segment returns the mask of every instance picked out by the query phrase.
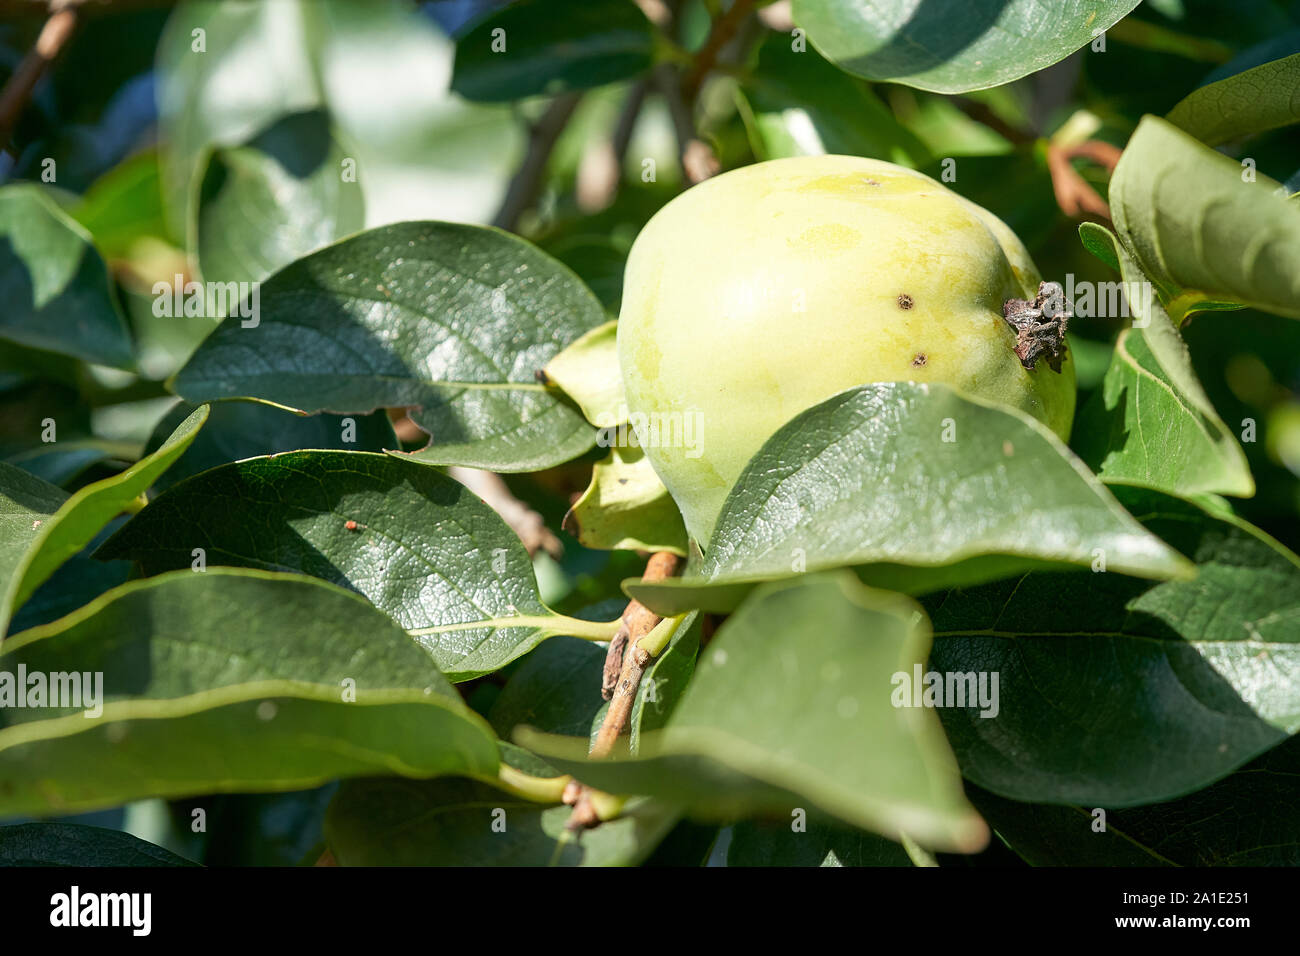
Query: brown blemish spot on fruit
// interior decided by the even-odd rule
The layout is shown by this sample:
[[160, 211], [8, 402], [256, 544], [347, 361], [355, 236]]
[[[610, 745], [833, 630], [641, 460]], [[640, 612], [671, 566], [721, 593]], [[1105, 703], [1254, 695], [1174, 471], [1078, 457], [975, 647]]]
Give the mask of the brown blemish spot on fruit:
[[928, 356], [924, 353], [917, 353], [912, 362], [912, 367], [922, 367], [926, 365], [928, 361]]
[[907, 294], [900, 294], [897, 298], [897, 303], [900, 308], [906, 310], [910, 310], [913, 306], [914, 302], [911, 296]]

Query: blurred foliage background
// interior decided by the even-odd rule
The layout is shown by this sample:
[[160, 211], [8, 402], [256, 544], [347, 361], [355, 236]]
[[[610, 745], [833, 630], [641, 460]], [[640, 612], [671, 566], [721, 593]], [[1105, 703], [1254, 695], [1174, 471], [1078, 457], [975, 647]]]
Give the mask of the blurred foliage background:
[[[278, 161], [279, 186], [302, 214], [288, 259], [362, 227], [422, 218], [494, 224], [526, 236], [575, 270], [616, 316], [626, 254], [644, 222], [702, 173], [799, 153], [838, 152], [883, 158], [938, 176], [955, 159], [953, 188], [999, 215], [1023, 238], [1046, 279], [1111, 282], [1119, 278], [1084, 250], [1076, 232], [1082, 213], [1063, 211], [1050, 163], [1053, 150], [1092, 140], [1122, 148], [1144, 113], [1162, 114], [1199, 85], [1300, 49], [1300, 0], [1147, 0], [1105, 35], [1104, 49], [1086, 48], [1050, 68], [991, 90], [951, 96], [858, 79], [796, 43], [789, 2], [746, 4], [717, 50], [711, 38], [732, 5], [716, 0], [549, 0], [537, 5], [513, 71], [497, 69], [475, 41], [504, 0], [278, 0], [180, 3], [85, 2], [75, 31], [18, 116], [0, 163], [0, 182], [36, 182], [88, 231], [106, 264], [137, 349], [135, 370], [112, 369], [0, 341], [0, 457], [72, 490], [134, 461], [176, 402], [162, 385], [213, 326], [210, 319], [154, 316], [152, 284], [197, 274], [195, 208], [224, 187], [208, 162], [215, 148], [234, 177], [246, 146]], [[1244, 516], [1294, 548], [1300, 545], [1300, 323], [1250, 310], [1196, 315], [1184, 330], [1197, 373], [1230, 429], [1257, 422], [1258, 440], [1244, 445], [1259, 493], [1234, 505]], [[208, 862], [295, 863], [314, 846], [327, 790], [304, 794], [204, 799], [209, 814], [227, 815], [220, 844], [189, 832], [189, 805], [147, 804], [91, 816]], [[635, 554], [590, 552], [562, 532], [563, 558], [536, 557], [544, 600], [570, 614], [619, 597], [618, 581], [639, 571]], [[548, 473], [508, 478], [512, 490], [557, 528], [574, 495], [584, 487], [592, 456]], [[1297, 191], [1300, 128], [1292, 127], [1220, 147]], [[0, 0], [0, 80], [8, 78], [32, 47], [48, 15], [42, 2]], [[320, 162], [355, 158], [365, 205], [324, 223], [312, 218]], [[1102, 379], [1119, 320], [1080, 318], [1070, 325], [1084, 402]], [[1106, 165], [1076, 156], [1068, 168], [1104, 201]], [[486, 713], [511, 668], [469, 687], [471, 704]], [[531, 93], [530, 56], [555, 75], [544, 93]], [[59, 455], [39, 443], [41, 420], [59, 421]], [[101, 567], [89, 588], [109, 588], [127, 569]], [[205, 30], [206, 52], [193, 56], [194, 29]], [[702, 55], [713, 69], [696, 76]], [[92, 575], [87, 561], [69, 573]]]

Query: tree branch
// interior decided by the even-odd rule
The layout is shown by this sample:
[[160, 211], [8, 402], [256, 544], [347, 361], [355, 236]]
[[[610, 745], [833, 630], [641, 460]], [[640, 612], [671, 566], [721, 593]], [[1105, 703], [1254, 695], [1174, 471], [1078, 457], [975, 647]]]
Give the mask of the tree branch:
[[521, 214], [534, 204], [541, 187], [551, 153], [581, 99], [582, 94], [575, 92], [557, 96], [530, 129], [528, 148], [523, 162], [510, 184], [501, 206], [493, 221], [494, 226], [515, 232]]
[[77, 24], [77, 14], [71, 3], [65, 1], [50, 4], [51, 13], [41, 30], [34, 46], [19, 64], [0, 93], [0, 149], [8, 148], [19, 118], [35, 86], [70, 38]]
[[692, 107], [684, 97], [674, 68], [668, 64], [662, 64], [655, 70], [655, 81], [669, 108], [679, 148], [679, 159], [684, 177], [688, 184], [695, 185], [716, 174], [721, 167], [711, 147], [696, 135]]
[[708, 73], [714, 66], [722, 50], [733, 37], [755, 6], [755, 0], [733, 0], [731, 7], [713, 23], [711, 30], [704, 44], [695, 56], [694, 61], [682, 84], [683, 97], [688, 104], [694, 101]]

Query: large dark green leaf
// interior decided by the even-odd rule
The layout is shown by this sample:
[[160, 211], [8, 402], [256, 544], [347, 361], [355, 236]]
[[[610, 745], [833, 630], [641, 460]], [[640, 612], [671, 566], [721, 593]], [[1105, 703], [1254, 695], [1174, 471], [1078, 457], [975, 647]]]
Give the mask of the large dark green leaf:
[[[693, 607], [728, 611], [754, 582], [837, 566], [857, 566], [866, 583], [916, 593], [1005, 576], [1021, 568], [1091, 565], [1102, 551], [1111, 570], [1148, 577], [1170, 577], [1190, 572], [1186, 562], [1134, 521], [1056, 437], [1025, 413], [964, 398], [946, 386], [885, 382], [848, 390], [795, 417], [778, 431], [752, 459], [725, 503], [703, 562], [685, 578], [654, 584], [626, 583], [626, 591], [655, 609], [675, 612]], [[943, 440], [948, 428], [956, 440]]]
[[245, 145], [218, 149], [211, 155], [200, 179], [192, 227], [202, 276], [208, 282], [260, 282], [289, 263], [365, 226], [364, 202], [358, 177], [344, 178], [344, 150], [335, 139], [327, 113], [318, 110], [290, 115], [278, 121]]
[[204, 548], [207, 564], [298, 571], [359, 592], [417, 637], [451, 680], [463, 680], [496, 670], [552, 635], [570, 634], [608, 640], [617, 624], [576, 620], [550, 611], [540, 600], [529, 557], [516, 535], [489, 506], [463, 485], [432, 468], [393, 456], [358, 452], [303, 451], [245, 460], [218, 467], [179, 483], [157, 498], [102, 547], [96, 556], [137, 560], [147, 575], [192, 566], [194, 548]]
[[410, 781], [389, 778], [345, 782], [326, 814], [326, 840], [340, 865], [381, 866], [601, 866], [634, 865], [647, 856], [672, 827], [680, 815], [669, 806], [653, 801], [640, 801], [625, 808], [623, 815], [569, 839], [564, 830], [573, 809], [529, 802], [471, 780]]
[[[208, 421], [189, 447], [154, 485], [155, 491], [162, 491], [184, 479], [217, 466], [248, 458], [306, 449], [317, 449], [379, 452], [400, 447], [387, 414], [382, 411], [369, 415], [343, 416], [325, 414], [304, 416], [258, 402], [223, 402], [210, 406]], [[155, 429], [146, 446], [146, 452], [155, 451], [193, 410], [193, 406], [182, 402], [166, 415]]]
[[191, 866], [195, 864], [165, 849], [118, 830], [74, 824], [45, 822], [0, 827], [0, 867], [38, 866], [43, 867], [128, 867], [133, 866], [156, 867]]
[[130, 507], [185, 450], [207, 418], [207, 409], [204, 405], [189, 415], [157, 450], [119, 474], [88, 485], [69, 496], [16, 468], [0, 463], [0, 510], [13, 531], [0, 546], [0, 627], [7, 624], [14, 610], [23, 603], [57, 568], [87, 545], [114, 517]]
[[966, 777], [1003, 796], [1027, 801], [1121, 807], [1172, 799], [1210, 784], [1300, 729], [1300, 559], [1254, 528], [1224, 512], [1210, 515], [1192, 503], [1145, 489], [1117, 489], [1134, 515], [1198, 564], [1196, 579], [1149, 584], [1109, 573], [1037, 574], [927, 599], [936, 635], [930, 668], [940, 672], [990, 671], [1000, 673], [1001, 710], [995, 718], [981, 718], [974, 710], [949, 708], [941, 715]]
[[533, 95], [599, 86], [633, 76], [650, 67], [655, 42], [651, 24], [636, 4], [625, 0], [521, 0], [485, 16], [458, 39], [452, 89], [468, 99], [482, 101], [510, 101]]
[[794, 0], [794, 16], [820, 51], [844, 69], [872, 80], [897, 82], [931, 91], [953, 93], [998, 86], [1052, 65], [1097, 37], [1137, 6], [1138, 0], [1058, 0], [1049, 10], [1035, 0]]
[[123, 318], [111, 294], [108, 272], [87, 231], [61, 210], [36, 185], [20, 184], [0, 188], [0, 300], [5, 304], [0, 312], [0, 339], [62, 354], [99, 364], [128, 368], [134, 363], [131, 339]]
[[984, 844], [986, 829], [963, 799], [956, 768], [934, 715], [922, 709], [895, 708], [892, 703], [894, 675], [921, 665], [931, 641], [924, 615], [904, 596], [866, 589], [849, 574], [811, 576], [766, 586], [729, 618], [704, 652], [688, 687], [662, 731], [642, 733], [637, 757], [585, 760], [587, 741], [523, 732], [518, 739], [557, 767], [606, 792], [650, 795], [691, 808], [696, 815], [715, 819], [769, 812], [785, 818], [796, 808], [816, 809], [849, 824], [899, 839], [903, 833], [926, 845], [971, 851]]
[[1244, 166], [1206, 146], [1164, 120], [1147, 115], [1132, 136], [1110, 182], [1109, 197], [1116, 230], [1142, 270], [1157, 286], [1176, 324], [1190, 311], [1227, 302], [1247, 305], [1281, 315], [1300, 317], [1300, 205], [1287, 202], [1280, 184], [1259, 173], [1255, 181], [1247, 181]]
[[1104, 832], [1095, 831], [1094, 808], [1017, 803], [976, 789], [970, 796], [1002, 838], [1029, 863], [1042, 866], [1300, 866], [1300, 807], [1295, 799], [1297, 775], [1300, 771], [1300, 738], [1292, 738], [1214, 785], [1173, 802], [1107, 812]]
[[1093, 253], [1114, 258], [1123, 279], [1134, 325], [1121, 331], [1101, 389], [1081, 411], [1075, 430], [1075, 448], [1104, 481], [1139, 484], [1176, 494], [1214, 493], [1250, 497], [1256, 488], [1243, 451], [1208, 399], [1192, 368], [1186, 345], [1129, 251], [1104, 227], [1093, 225], [1082, 234]]
[[429, 461], [506, 471], [538, 470], [575, 457], [592, 446], [595, 435], [579, 413], [535, 377], [561, 348], [604, 321], [604, 312], [592, 293], [565, 267], [522, 240], [494, 229], [446, 223], [414, 222], [378, 228], [334, 244], [288, 266], [260, 286], [260, 321], [228, 319], [203, 343], [173, 381], [176, 391], [190, 401], [250, 397], [304, 412], [368, 412], [384, 406], [417, 406], [410, 414], [434, 439], [418, 456]]
[[1254, 133], [1300, 122], [1300, 52], [1252, 68], [1197, 89], [1177, 104], [1167, 117], [1168, 121], [1208, 145], [1213, 146]]
[[493, 779], [499, 770], [496, 743], [486, 723], [469, 711], [418, 644], [360, 597], [314, 579], [231, 569], [211, 569], [203, 573], [185, 571], [126, 584], [64, 619], [8, 638], [0, 655], [0, 672], [52, 675], [74, 673], [102, 679], [102, 698], [59, 701], [67, 706], [0, 707], [0, 816], [64, 813], [117, 805], [148, 796], [300, 789], [343, 776], [394, 772], [414, 776], [456, 773]]

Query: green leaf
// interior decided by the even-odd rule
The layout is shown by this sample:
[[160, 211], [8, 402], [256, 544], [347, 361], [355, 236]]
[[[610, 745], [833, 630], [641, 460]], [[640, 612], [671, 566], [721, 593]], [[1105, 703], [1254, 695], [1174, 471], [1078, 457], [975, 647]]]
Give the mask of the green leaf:
[[929, 150], [865, 85], [835, 68], [814, 51], [796, 50], [790, 37], [773, 32], [760, 45], [757, 65], [742, 90], [752, 113], [751, 137], [756, 137], [756, 152], [764, 160], [800, 155], [841, 154], [875, 157], [917, 168], [930, 160]]
[[564, 527], [586, 547], [603, 550], [634, 549], [686, 554], [687, 534], [680, 511], [639, 446], [610, 446], [610, 456], [594, 465], [590, 484], [565, 516]]
[[1188, 563], [1135, 522], [1053, 434], [1025, 413], [964, 397], [944, 386], [909, 383], [881, 383], [848, 390], [798, 415], [778, 431], [751, 460], [725, 503], [704, 560], [687, 577], [654, 584], [624, 583], [626, 592], [661, 613], [688, 608], [729, 611], [753, 583], [832, 567], [855, 566], [866, 583], [916, 593], [997, 578], [1034, 567], [1090, 566], [1097, 548], [1105, 550], [1111, 569], [1146, 577], [1168, 577], [1190, 573]]
[[477, 495], [437, 470], [393, 456], [358, 452], [301, 451], [245, 460], [213, 468], [178, 484], [154, 500], [97, 552], [97, 558], [137, 560], [147, 575], [192, 566], [194, 548], [203, 548], [207, 563], [303, 573], [359, 592], [417, 637], [450, 680], [460, 681], [494, 671], [555, 634], [610, 638], [617, 624], [580, 621], [554, 613], [541, 602], [528, 553], [512, 530]]
[[166, 237], [168, 233], [163, 211], [161, 179], [157, 149], [146, 149], [120, 162], [93, 183], [75, 206], [68, 211], [93, 237], [95, 245], [107, 259], [128, 258], [136, 241], [141, 239]]
[[764, 587], [727, 620], [704, 653], [688, 688], [662, 731], [641, 735], [639, 756], [586, 761], [586, 741], [534, 733], [518, 733], [519, 741], [559, 768], [606, 792], [652, 795], [691, 808], [696, 815], [715, 819], [770, 812], [786, 819], [795, 808], [815, 809], [848, 824], [898, 839], [904, 832], [925, 845], [971, 851], [983, 846], [987, 830], [962, 797], [955, 765], [933, 713], [892, 706], [894, 673], [910, 670], [927, 656], [931, 636], [923, 615], [907, 597], [864, 588], [848, 574], [811, 576]]
[[91, 438], [74, 438], [40, 445], [10, 456], [7, 461], [54, 485], [68, 486], [94, 466], [114, 461], [129, 462], [140, 457], [140, 446], [130, 442], [109, 441]]
[[501, 738], [508, 741], [517, 725], [529, 725], [549, 733], [588, 737], [602, 705], [600, 690], [605, 653], [601, 647], [588, 641], [562, 636], [545, 642], [525, 657], [502, 689], [488, 713], [488, 720]]
[[1186, 345], [1129, 251], [1103, 227], [1094, 225], [1089, 238], [1099, 249], [1105, 242], [1118, 262], [1134, 324], [1120, 332], [1102, 388], [1081, 411], [1075, 427], [1077, 452], [1106, 482], [1134, 483], [1180, 495], [1211, 493], [1250, 497], [1256, 489], [1243, 450], [1211, 404], [1195, 374]]
[[1212, 783], [1300, 729], [1300, 559], [1250, 525], [1223, 512], [1211, 516], [1192, 503], [1145, 489], [1116, 489], [1135, 516], [1197, 563], [1196, 579], [1147, 584], [1109, 573], [1037, 574], [926, 599], [936, 632], [930, 668], [940, 672], [992, 671], [1000, 674], [1001, 708], [996, 719], [981, 718], [970, 709], [946, 708], [941, 715], [966, 777], [1001, 796], [1027, 801], [1121, 807], [1172, 799]]
[[[369, 415], [341, 416], [324, 414], [304, 416], [256, 402], [233, 401], [211, 405], [207, 422], [186, 451], [154, 484], [155, 491], [163, 491], [184, 479], [220, 465], [249, 458], [307, 449], [317, 449], [378, 452], [400, 447], [387, 414], [382, 411]], [[161, 420], [146, 444], [147, 453], [156, 449], [195, 408], [182, 401]]]
[[1176, 324], [1202, 303], [1234, 302], [1291, 317], [1300, 317], [1300, 206], [1287, 202], [1279, 184], [1261, 174], [1253, 181], [1245, 181], [1245, 167], [1204, 145], [1166, 121], [1146, 115], [1129, 142], [1110, 182], [1109, 197], [1116, 230], [1144, 273], [1156, 284]]
[[837, 825], [833, 822], [815, 817], [802, 822], [802, 829], [794, 829], [795, 820], [785, 822], [745, 821], [734, 826], [726, 857], [727, 866], [794, 866], [807, 867], [830, 866], [876, 866], [909, 867], [913, 865], [904, 847], [874, 834]]
[[593, 295], [568, 269], [524, 241], [493, 228], [414, 221], [370, 230], [300, 259], [266, 281], [260, 288], [260, 319], [223, 321], [175, 377], [173, 388], [190, 402], [249, 397], [301, 412], [369, 412], [380, 407], [413, 406], [412, 419], [435, 438], [417, 457], [427, 461], [506, 471], [537, 471], [580, 455], [592, 446], [595, 434], [579, 413], [536, 380], [536, 374], [565, 346], [604, 321], [604, 311]]
[[552, 359], [543, 371], [545, 379], [559, 387], [580, 406], [588, 422], [603, 427], [611, 427], [627, 420], [628, 410], [617, 352], [616, 336], [617, 321], [610, 321], [584, 334]]
[[110, 806], [149, 796], [303, 789], [337, 777], [392, 772], [415, 776], [455, 773], [494, 778], [499, 767], [496, 746], [486, 723], [469, 711], [417, 643], [359, 597], [310, 578], [212, 568], [204, 573], [185, 571], [123, 585], [61, 621], [8, 638], [0, 655], [0, 672], [53, 675], [76, 673], [102, 680], [102, 696], [60, 707], [4, 706], [0, 716], [0, 816], [64, 813]]
[[1210, 146], [1300, 121], [1300, 52], [1255, 67], [1197, 89], [1177, 104], [1167, 115], [1167, 121]]
[[1116, 239], [1109, 229], [1096, 223], [1086, 222], [1080, 224], [1079, 231], [1080, 240], [1084, 246], [1091, 254], [1114, 270], [1118, 272], [1120, 268], [1116, 245]]
[[59, 497], [64, 494], [10, 466], [0, 464], [0, 505], [7, 514], [7, 522], [14, 530], [0, 550], [0, 628], [7, 624], [13, 612], [61, 565], [78, 552], [113, 518], [129, 508], [186, 449], [207, 418], [207, 407], [200, 407], [182, 422], [158, 450], [116, 475], [85, 486], [69, 497]]
[[1135, 8], [1139, 0], [1059, 0], [1048, 13], [1034, 0], [794, 0], [794, 17], [818, 49], [843, 69], [871, 80], [896, 82], [933, 92], [956, 93], [1001, 85], [1053, 65], [1098, 36]]
[[165, 849], [118, 830], [74, 824], [43, 822], [0, 827], [0, 867], [169, 867], [197, 865]]
[[[348, 234], [361, 230], [365, 222], [362, 189], [356, 178], [345, 179], [343, 164], [346, 154], [333, 135], [327, 113], [317, 110], [285, 116], [243, 146], [219, 149], [211, 155], [199, 179], [192, 224], [201, 273], [206, 282], [259, 282], [293, 261]], [[238, 296], [229, 305], [233, 313]]]
[[1040, 866], [1300, 866], [1300, 819], [1294, 800], [1296, 775], [1300, 770], [1300, 736], [1283, 743], [1212, 786], [1173, 802], [1106, 812], [1104, 832], [1095, 832], [1092, 808], [1018, 803], [976, 789], [970, 796], [1003, 839], [1030, 864]]
[[134, 361], [131, 339], [124, 320], [111, 293], [108, 272], [87, 231], [64, 212], [36, 185], [16, 184], [0, 188], [0, 299], [5, 305], [0, 320], [0, 339], [108, 366], [132, 368]]
[[535, 95], [591, 88], [635, 76], [651, 66], [654, 47], [653, 27], [637, 5], [620, 0], [523, 0], [485, 15], [458, 39], [452, 90], [473, 101], [509, 101]]
[[545, 806], [528, 802], [470, 780], [403, 781], [389, 778], [345, 782], [326, 814], [326, 840], [339, 863], [345, 866], [605, 866], [635, 865], [645, 858], [676, 823], [679, 814], [669, 806], [646, 800], [628, 806], [622, 815], [570, 839], [564, 829], [573, 809], [567, 806]]

